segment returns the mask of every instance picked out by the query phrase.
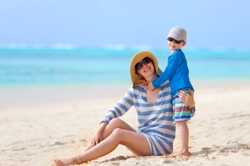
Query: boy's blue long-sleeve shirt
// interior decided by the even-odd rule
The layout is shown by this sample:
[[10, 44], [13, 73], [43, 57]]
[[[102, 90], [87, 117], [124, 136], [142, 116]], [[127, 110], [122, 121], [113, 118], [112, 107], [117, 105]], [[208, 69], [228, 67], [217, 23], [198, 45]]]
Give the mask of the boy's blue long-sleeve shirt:
[[187, 61], [183, 52], [179, 49], [175, 51], [168, 57], [168, 64], [165, 69], [163, 73], [156, 79], [152, 82], [154, 88], [159, 88], [164, 82], [168, 80], [170, 81], [171, 93], [173, 96], [180, 90], [190, 89], [194, 90], [189, 78], [189, 72], [187, 64]]

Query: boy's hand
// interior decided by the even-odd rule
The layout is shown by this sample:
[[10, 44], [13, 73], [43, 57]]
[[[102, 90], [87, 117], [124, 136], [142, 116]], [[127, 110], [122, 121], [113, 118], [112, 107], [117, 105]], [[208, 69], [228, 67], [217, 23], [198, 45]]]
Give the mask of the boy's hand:
[[153, 92], [158, 94], [160, 91], [160, 89], [158, 87], [157, 89], [153, 89]]

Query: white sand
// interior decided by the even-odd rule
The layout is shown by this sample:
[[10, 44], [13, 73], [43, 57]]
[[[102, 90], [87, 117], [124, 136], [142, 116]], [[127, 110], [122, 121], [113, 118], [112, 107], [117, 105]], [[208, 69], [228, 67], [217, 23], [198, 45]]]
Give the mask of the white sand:
[[[59, 158], [79, 153], [86, 146], [87, 141], [94, 132], [99, 121], [103, 116], [106, 109], [114, 105], [119, 98], [126, 92], [127, 87], [91, 87], [60, 87], [54, 88], [48, 87], [4, 88], [0, 88], [0, 130], [1, 134], [0, 141], [0, 166], [48, 166], [54, 158]], [[208, 83], [202, 82], [195, 83], [196, 91], [197, 113], [190, 123], [191, 137], [191, 150], [193, 154], [191, 158], [186, 161], [172, 156], [168, 157], [134, 157], [132, 153], [125, 148], [121, 146], [109, 155], [89, 163], [91, 165], [182, 165], [230, 165], [234, 166], [250, 163], [250, 96], [250, 82], [245, 81], [235, 82]], [[136, 115], [132, 108], [123, 118], [136, 128]], [[178, 142], [176, 142], [174, 147], [178, 148]]]

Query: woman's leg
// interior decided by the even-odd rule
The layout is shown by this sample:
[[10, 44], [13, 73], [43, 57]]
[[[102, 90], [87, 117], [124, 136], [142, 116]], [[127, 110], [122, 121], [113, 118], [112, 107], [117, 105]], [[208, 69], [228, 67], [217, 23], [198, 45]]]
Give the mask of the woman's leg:
[[111, 134], [113, 130], [119, 128], [119, 129], [123, 129], [131, 131], [135, 131], [134, 132], [136, 131], [128, 124], [124, 121], [118, 118], [116, 118], [110, 121], [110, 122], [105, 129], [103, 133], [103, 139], [104, 139]]
[[[108, 124], [104, 130], [103, 134], [102, 139], [103, 140], [112, 133], [113, 130], [117, 128], [123, 129], [131, 131], [135, 131], [131, 126], [124, 121], [119, 118], [115, 118], [111, 120], [109, 124]], [[90, 149], [91, 148], [95, 146], [95, 144], [90, 144], [85, 150], [85, 151]]]
[[176, 122], [176, 128], [179, 135], [180, 143], [181, 145], [180, 154], [187, 156], [189, 156], [192, 154], [189, 151], [189, 146], [188, 148], [189, 142], [189, 130], [187, 125], [187, 121], [179, 121], [181, 122]]
[[56, 166], [68, 166], [72, 164], [80, 164], [84, 162], [92, 160], [105, 155], [111, 152], [120, 144], [124, 145], [138, 155], [150, 155], [150, 148], [146, 139], [144, 136], [133, 131], [131, 131], [124, 129], [117, 128], [113, 130], [113, 131], [108, 137], [98, 144], [90, 149], [84, 152], [77, 156], [67, 159], [59, 160], [55, 160]]

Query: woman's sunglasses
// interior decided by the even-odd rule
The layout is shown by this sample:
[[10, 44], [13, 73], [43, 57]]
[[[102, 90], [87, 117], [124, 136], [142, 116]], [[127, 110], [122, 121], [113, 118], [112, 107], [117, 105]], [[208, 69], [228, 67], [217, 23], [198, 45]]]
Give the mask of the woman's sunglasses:
[[144, 65], [151, 63], [153, 61], [149, 58], [147, 57], [145, 58], [141, 61], [135, 65], [136, 72], [137, 71], [139, 71], [143, 66]]
[[169, 42], [173, 42], [177, 44], [179, 44], [184, 41], [180, 40], [180, 41], [170, 37], [168, 39]]

